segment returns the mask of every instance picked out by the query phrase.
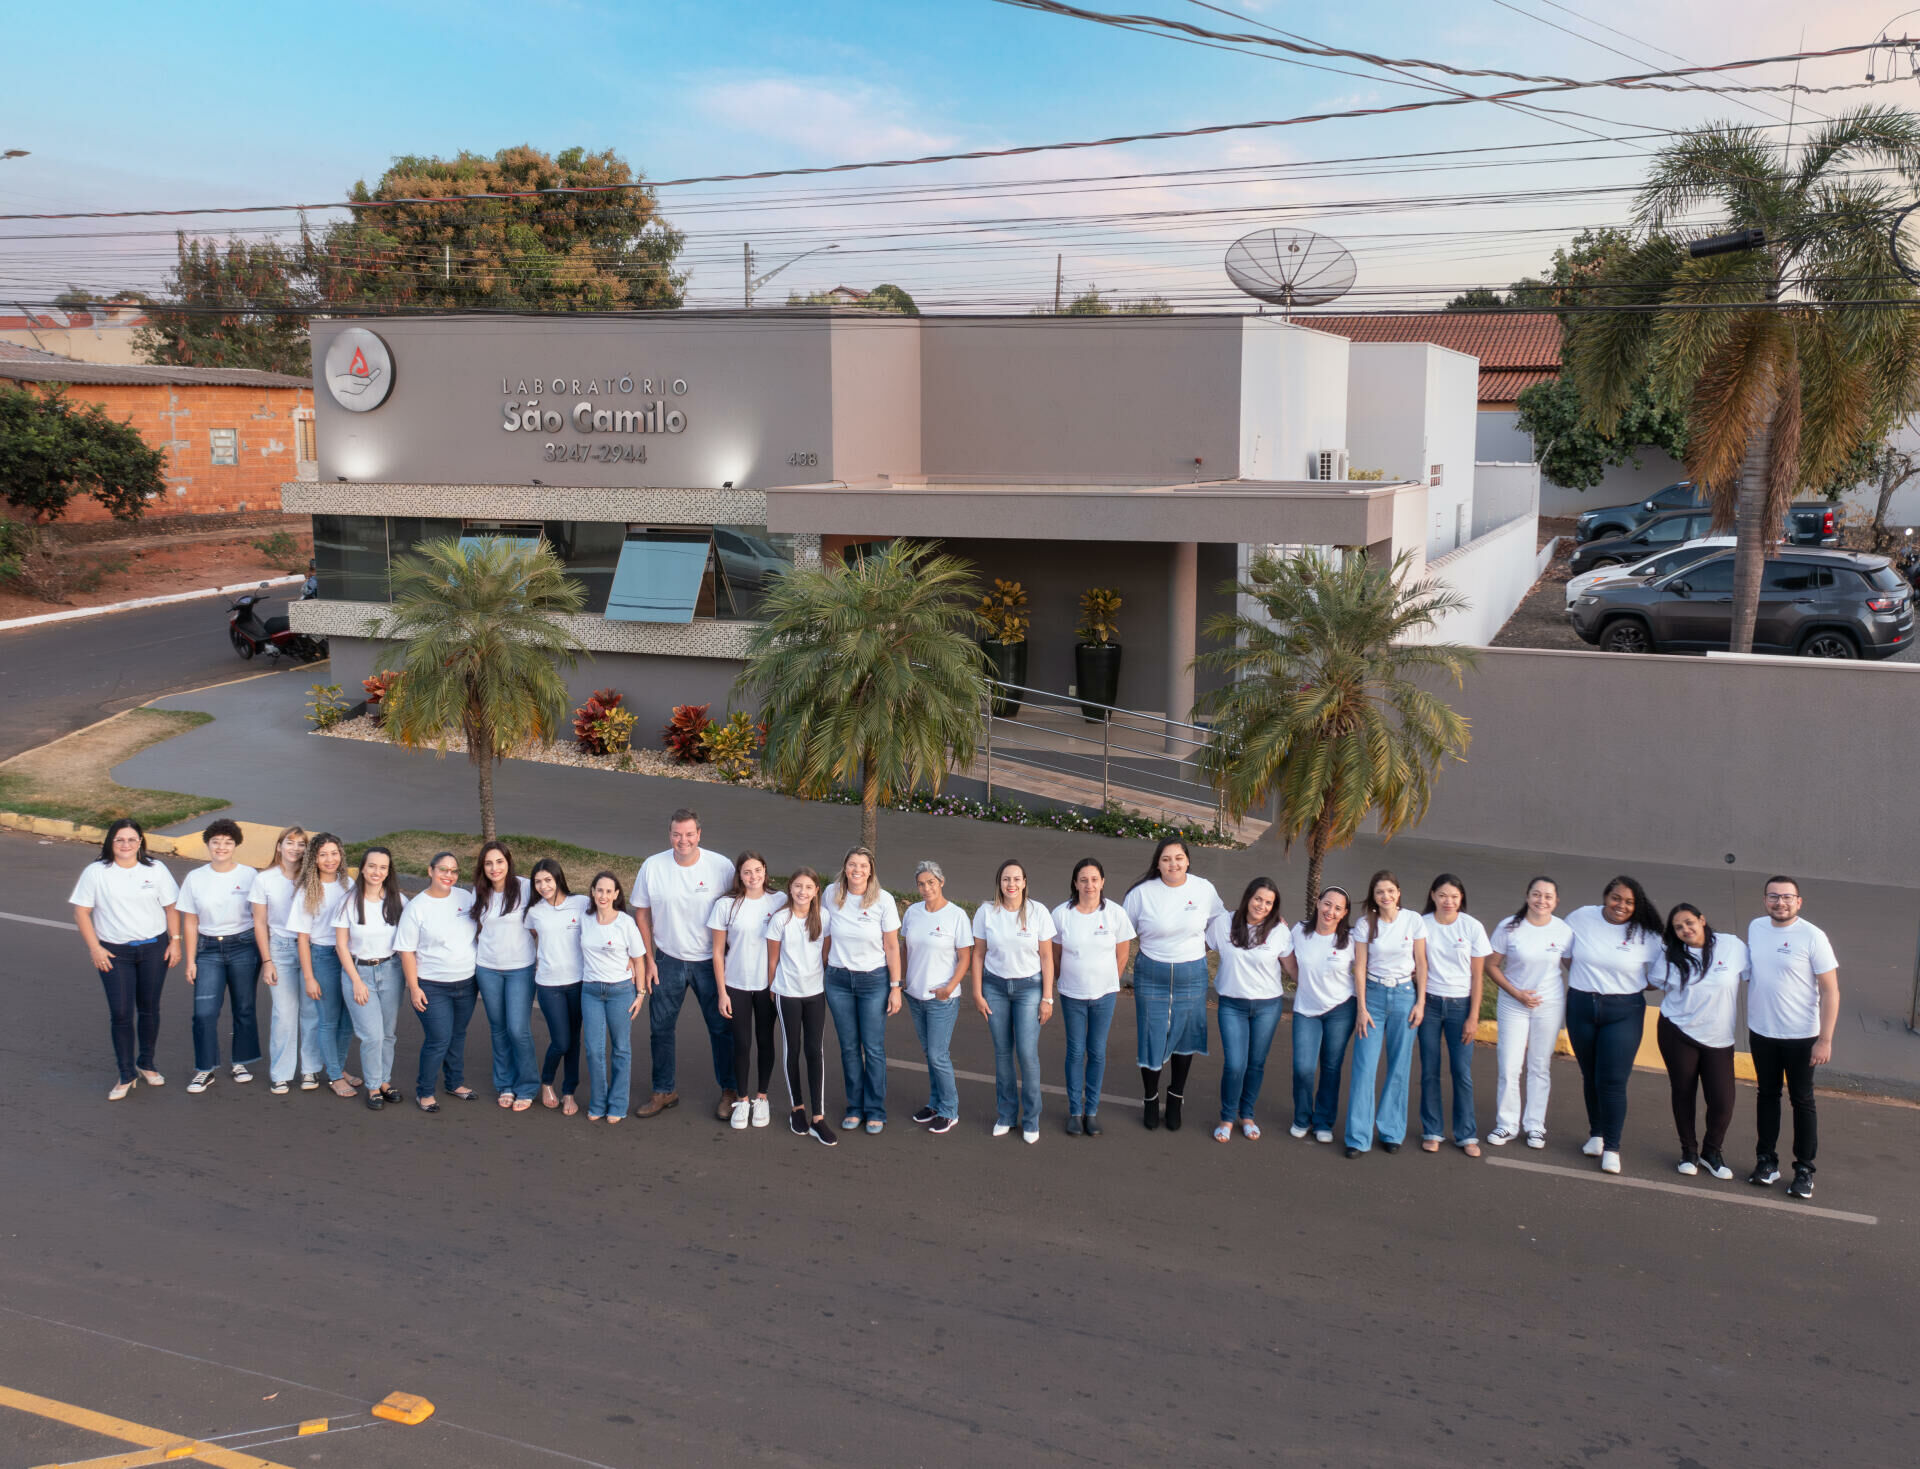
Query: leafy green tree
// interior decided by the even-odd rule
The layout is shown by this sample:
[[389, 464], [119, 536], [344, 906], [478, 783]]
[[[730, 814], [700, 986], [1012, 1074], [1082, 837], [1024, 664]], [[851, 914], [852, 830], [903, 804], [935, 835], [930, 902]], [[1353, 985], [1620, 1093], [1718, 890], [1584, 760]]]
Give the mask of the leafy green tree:
[[1119, 313], [1125, 315], [1149, 315], [1172, 314], [1172, 308], [1169, 302], [1162, 296], [1156, 294], [1123, 301], [1118, 306]]
[[1059, 314], [1071, 316], [1102, 315], [1111, 314], [1114, 308], [1095, 284], [1089, 284], [1080, 294], [1072, 298], [1061, 310]]
[[1503, 309], [1509, 305], [1508, 299], [1495, 290], [1483, 287], [1475, 287], [1449, 300], [1444, 309], [1449, 311]]
[[[909, 316], [919, 316], [920, 312], [911, 295], [897, 285], [882, 283], [861, 295], [856, 305], [861, 309], [888, 312]], [[790, 306], [815, 306], [839, 304], [833, 290], [822, 290], [804, 294], [790, 291], [786, 304]]]
[[1524, 277], [1512, 284], [1505, 303], [1517, 310], [1566, 312], [1575, 307], [1603, 304], [1607, 291], [1602, 277], [1632, 249], [1632, 237], [1626, 232], [1610, 228], [1580, 230], [1568, 246], [1556, 249], [1546, 278]]
[[1385, 838], [1423, 819], [1441, 762], [1462, 757], [1470, 741], [1469, 722], [1430, 690], [1438, 676], [1458, 684], [1475, 659], [1473, 649], [1453, 644], [1408, 641], [1468, 602], [1434, 580], [1408, 584], [1411, 557], [1404, 552], [1389, 569], [1356, 554], [1332, 558], [1312, 550], [1284, 560], [1263, 555], [1234, 590], [1258, 603], [1261, 615], [1220, 614], [1206, 628], [1216, 646], [1197, 663], [1227, 676], [1228, 683], [1203, 695], [1197, 708], [1213, 720], [1214, 738], [1200, 761], [1234, 818], [1276, 793], [1280, 799], [1279, 827], [1288, 850], [1303, 837], [1308, 849], [1306, 907], [1317, 901], [1326, 851], [1350, 843], [1370, 814]]
[[305, 309], [313, 303], [312, 243], [303, 232], [301, 244], [290, 248], [273, 241], [213, 240], [177, 235], [177, 260], [162, 297], [144, 299], [147, 323], [134, 331], [134, 346], [149, 363], [178, 366], [250, 368], [308, 377], [312, 369]]
[[1524, 389], [1518, 400], [1517, 427], [1532, 436], [1537, 459], [1546, 478], [1557, 485], [1583, 490], [1600, 485], [1608, 468], [1631, 462], [1638, 468], [1642, 449], [1660, 449], [1676, 459], [1684, 459], [1688, 434], [1687, 413], [1681, 405], [1656, 399], [1651, 383], [1643, 376], [1610, 435], [1594, 428], [1576, 382], [1567, 375]]
[[952, 764], [967, 765], [974, 757], [987, 681], [972, 604], [979, 597], [967, 564], [924, 543], [898, 540], [857, 560], [794, 568], [780, 577], [762, 604], [761, 620], [736, 687], [759, 702], [758, 720], [768, 730], [762, 768], [800, 793], [815, 796], [857, 781], [861, 792], [861, 843], [877, 850], [877, 812], [882, 802], [923, 786], [939, 790]]
[[[1885, 221], [1906, 196], [1891, 180], [1920, 180], [1920, 118], [1892, 107], [1865, 107], [1813, 126], [1792, 149], [1743, 124], [1716, 123], [1679, 136], [1661, 148], [1635, 205], [1644, 239], [1601, 276], [1618, 304], [1650, 308], [1582, 317], [1568, 342], [1567, 361], [1594, 428], [1615, 433], [1640, 379], [1650, 373], [1656, 390], [1687, 403], [1689, 477], [1706, 487], [1716, 528], [1736, 533], [1731, 648], [1750, 652], [1764, 558], [1796, 493], [1825, 483], [1862, 442], [1879, 440], [1920, 395], [1920, 311], [1869, 305], [1888, 296], [1916, 300], [1893, 257]], [[1764, 249], [1691, 259], [1666, 229], [1712, 204], [1729, 230], [1757, 226], [1767, 233]]]
[[546, 542], [526, 546], [498, 537], [466, 551], [455, 536], [430, 541], [393, 563], [391, 607], [368, 623], [366, 636], [399, 641], [404, 647], [403, 677], [386, 698], [385, 728], [409, 748], [437, 743], [443, 754], [452, 735], [461, 735], [477, 773], [482, 837], [496, 836], [493, 766], [528, 741], [548, 742], [571, 729], [571, 700], [560, 670], [576, 665], [580, 646], [562, 619], [582, 611], [585, 593]]
[[149, 500], [165, 493], [164, 453], [148, 446], [135, 429], [111, 418], [99, 404], [73, 405], [64, 388], [35, 389], [0, 386], [0, 490], [9, 504], [43, 525], [59, 519], [76, 495], [91, 496], [119, 520], [140, 518]]

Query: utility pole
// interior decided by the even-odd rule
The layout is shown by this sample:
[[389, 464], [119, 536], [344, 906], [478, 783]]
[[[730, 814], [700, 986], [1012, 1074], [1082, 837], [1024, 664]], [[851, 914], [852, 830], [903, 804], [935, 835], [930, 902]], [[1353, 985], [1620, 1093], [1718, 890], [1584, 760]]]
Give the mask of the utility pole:
[[1054, 314], [1060, 314], [1061, 308], [1063, 264], [1063, 254], [1057, 254], [1056, 261], [1056, 282], [1054, 302]]
[[838, 249], [837, 244], [817, 247], [794, 257], [756, 278], [753, 273], [754, 259], [750, 244], [743, 241], [744, 288], [743, 303], [746, 308], [751, 309], [755, 291], [793, 264], [813, 254]]
[[743, 241], [743, 307], [752, 308], [752, 253], [750, 243]]

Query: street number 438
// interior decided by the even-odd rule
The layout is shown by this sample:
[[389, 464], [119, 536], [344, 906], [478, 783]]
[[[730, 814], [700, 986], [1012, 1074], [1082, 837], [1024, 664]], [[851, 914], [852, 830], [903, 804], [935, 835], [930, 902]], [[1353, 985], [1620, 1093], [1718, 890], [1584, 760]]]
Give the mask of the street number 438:
[[794, 452], [787, 456], [786, 463], [791, 467], [817, 467], [819, 463], [819, 455], [815, 452]]

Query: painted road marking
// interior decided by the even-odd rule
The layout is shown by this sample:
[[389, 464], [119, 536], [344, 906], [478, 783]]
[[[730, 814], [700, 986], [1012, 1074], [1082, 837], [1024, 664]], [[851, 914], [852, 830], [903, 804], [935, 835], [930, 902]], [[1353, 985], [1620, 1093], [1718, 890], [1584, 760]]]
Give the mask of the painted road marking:
[[[120, 1455], [86, 1462], [90, 1469], [100, 1469], [106, 1465], [135, 1466], [165, 1462], [168, 1451], [183, 1443], [182, 1436], [0, 1385], [0, 1405], [141, 1446], [150, 1452], [144, 1455]], [[192, 1458], [218, 1469], [288, 1469], [282, 1465], [238, 1451], [198, 1445]], [[68, 1469], [68, 1466], [50, 1465], [41, 1469]]]
[[1488, 1166], [1515, 1169], [1603, 1183], [1613, 1187], [1626, 1187], [1666, 1192], [1690, 1198], [1781, 1211], [1793, 1214], [1873, 1226], [1879, 1223], [1877, 1216], [1824, 1208], [1746, 1193], [1600, 1173], [1596, 1171], [1503, 1158], [1487, 1158]]
[[[996, 1079], [993, 1075], [957, 1069], [953, 1073], [956, 1079], [995, 1085]], [[1138, 1097], [1122, 1097], [1101, 1093], [1101, 1102], [1142, 1109], [1145, 1101]], [[890, 1067], [926, 1073], [928, 1069], [925, 1063], [889, 1057], [886, 1064]], [[1064, 1097], [1068, 1094], [1065, 1087], [1043, 1083], [1040, 1091]]]
[[71, 922], [17, 914], [9, 912], [0, 912], [0, 919], [28, 924], [62, 929], [77, 932], [77, 925]]

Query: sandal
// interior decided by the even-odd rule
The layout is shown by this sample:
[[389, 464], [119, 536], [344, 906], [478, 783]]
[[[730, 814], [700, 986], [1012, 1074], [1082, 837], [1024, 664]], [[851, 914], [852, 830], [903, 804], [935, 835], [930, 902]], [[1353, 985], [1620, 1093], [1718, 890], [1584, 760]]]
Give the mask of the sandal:
[[416, 1103], [420, 1111], [427, 1113], [438, 1113], [441, 1109], [436, 1099], [430, 1097], [423, 1099], [416, 1099]]
[[337, 1097], [350, 1098], [357, 1095], [356, 1088], [343, 1076], [330, 1083], [330, 1088]]
[[553, 1086], [545, 1083], [541, 1088], [540, 1099], [543, 1106], [549, 1109], [560, 1107], [558, 1096]]
[[1232, 1138], [1232, 1125], [1228, 1123], [1221, 1123], [1212, 1131], [1215, 1142], [1226, 1143]]
[[1470, 1158], [1478, 1158], [1482, 1155], [1478, 1142], [1470, 1142], [1461, 1145], [1462, 1151]]
[[1421, 1143], [1421, 1148], [1423, 1152], [1432, 1153], [1437, 1153], [1440, 1148], [1440, 1142], [1435, 1139], [1423, 1139]]
[[352, 1086], [357, 1088], [363, 1085], [363, 1078], [354, 1075], [350, 1073], [343, 1073], [342, 1079]]
[[529, 1110], [533, 1104], [533, 1100], [529, 1098], [515, 1098], [511, 1104], [513, 1112], [520, 1113]]
[[1258, 1140], [1261, 1135], [1261, 1130], [1255, 1121], [1249, 1118], [1241, 1121], [1242, 1134], [1249, 1140]]
[[575, 1098], [570, 1094], [564, 1097], [560, 1105], [563, 1116], [570, 1117], [578, 1114], [580, 1108]]
[[511, 1108], [514, 1104], [515, 1100], [514, 1094], [509, 1091], [504, 1091], [498, 1094], [497, 1101], [498, 1106], [503, 1109]]

